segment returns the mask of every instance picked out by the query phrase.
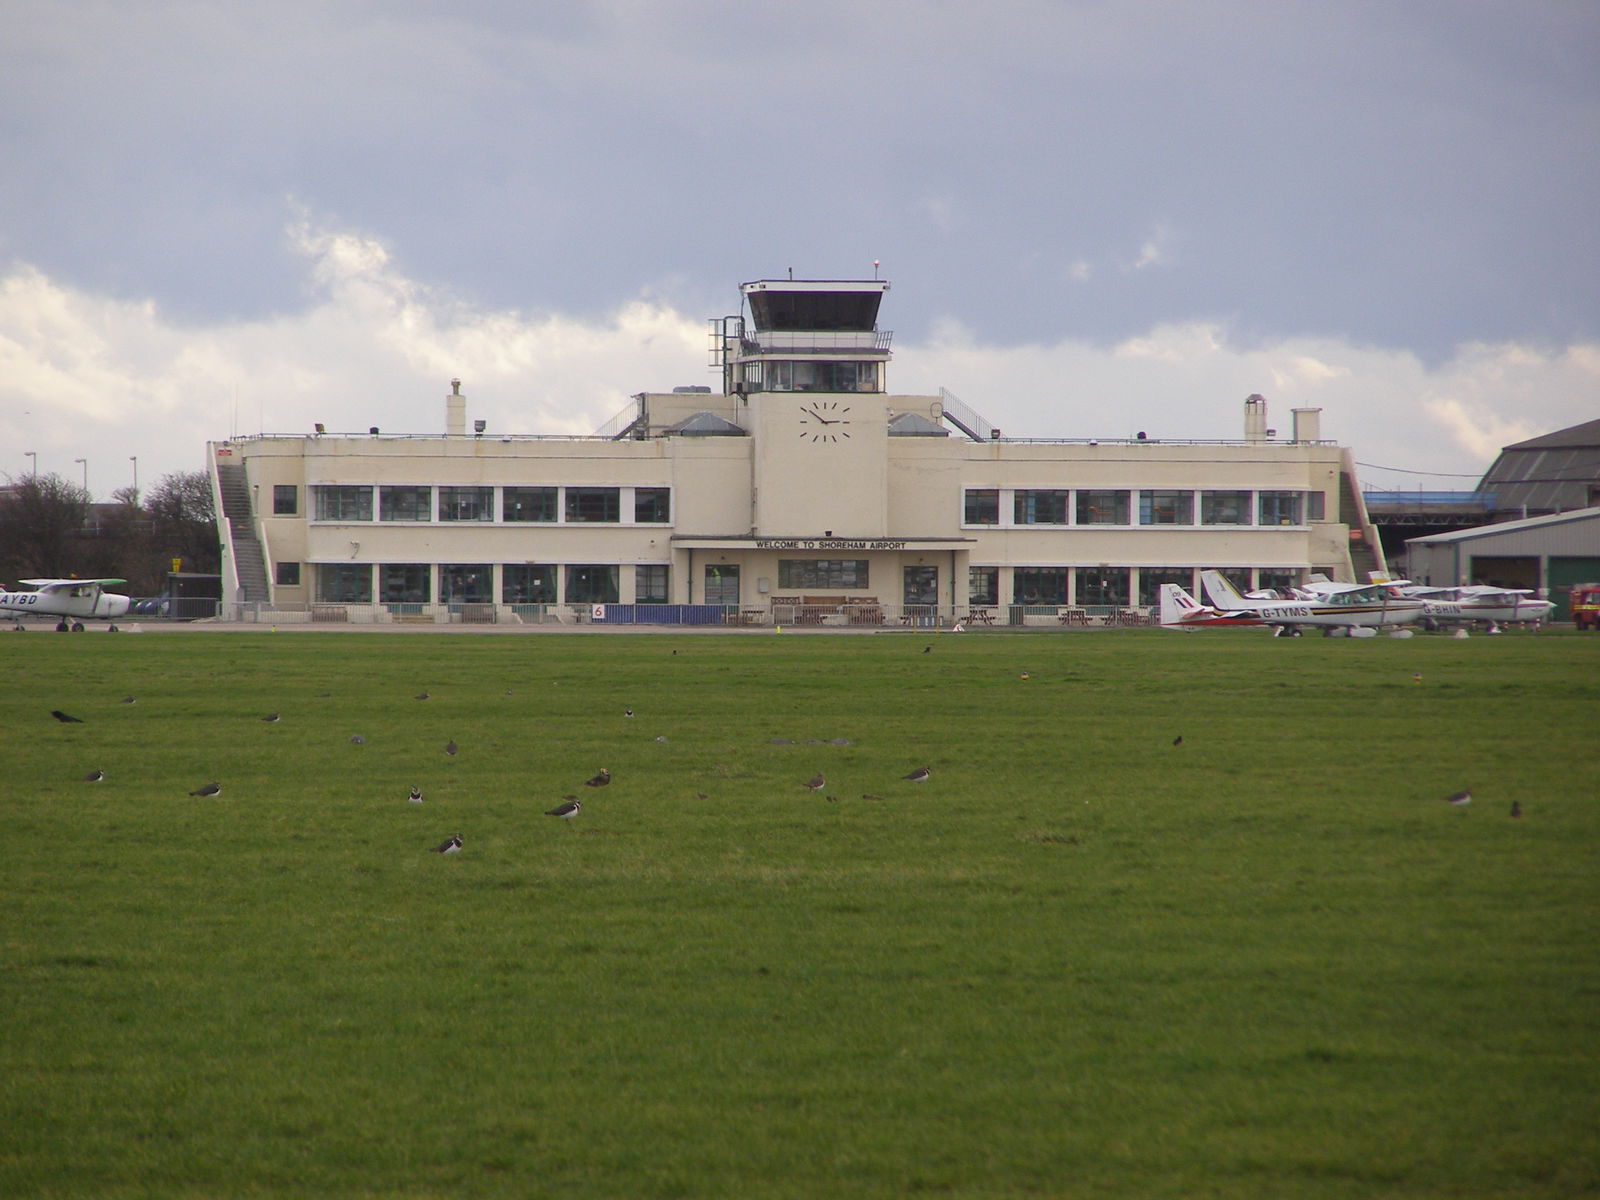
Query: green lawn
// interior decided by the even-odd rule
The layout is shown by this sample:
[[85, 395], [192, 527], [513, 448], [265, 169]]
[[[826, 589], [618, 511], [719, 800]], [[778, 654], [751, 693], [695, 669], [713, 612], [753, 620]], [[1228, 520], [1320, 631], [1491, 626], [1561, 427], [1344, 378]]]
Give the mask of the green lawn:
[[[1568, 1197], [1600, 1192], [1600, 974], [1596, 928], [1600, 880], [1600, 637], [1569, 634], [1356, 641], [1123, 630], [1101, 634], [501, 636], [302, 634], [0, 635], [8, 717], [0, 747], [0, 816], [9, 854], [0, 875], [0, 1196], [701, 1197]], [[571, 823], [542, 815], [568, 793], [584, 802]], [[1466, 786], [1475, 800], [1462, 811], [1442, 798]], [[459, 831], [459, 855], [428, 851]], [[217, 779], [218, 799], [185, 794]], [[603, 765], [611, 786], [582, 786]]]

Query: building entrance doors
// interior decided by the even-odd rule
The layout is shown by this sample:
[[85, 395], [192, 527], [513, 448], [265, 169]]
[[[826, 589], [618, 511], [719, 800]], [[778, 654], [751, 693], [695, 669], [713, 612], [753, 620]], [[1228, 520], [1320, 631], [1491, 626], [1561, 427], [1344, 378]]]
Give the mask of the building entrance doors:
[[738, 607], [740, 601], [740, 589], [739, 568], [738, 564], [708, 564], [705, 569], [704, 590], [704, 604]]

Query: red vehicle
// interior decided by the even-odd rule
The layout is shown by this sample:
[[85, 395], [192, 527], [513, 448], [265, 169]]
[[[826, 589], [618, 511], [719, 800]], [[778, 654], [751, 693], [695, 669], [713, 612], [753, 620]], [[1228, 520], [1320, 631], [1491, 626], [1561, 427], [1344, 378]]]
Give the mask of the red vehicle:
[[1582, 583], [1573, 585], [1570, 595], [1569, 610], [1572, 618], [1579, 629], [1600, 630], [1600, 583]]

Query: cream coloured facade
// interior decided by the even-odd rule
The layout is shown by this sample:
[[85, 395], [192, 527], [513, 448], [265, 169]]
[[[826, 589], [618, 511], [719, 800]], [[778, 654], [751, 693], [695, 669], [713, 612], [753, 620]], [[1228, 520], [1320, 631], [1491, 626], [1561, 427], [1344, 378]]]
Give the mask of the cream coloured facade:
[[1265, 400], [1247, 399], [1240, 438], [1200, 442], [1097, 438], [1007, 439], [951, 396], [899, 395], [886, 390], [890, 336], [876, 327], [882, 282], [765, 280], [744, 285], [741, 315], [713, 321], [713, 345], [723, 387], [637, 394], [610, 436], [487, 435], [468, 426], [468, 400], [453, 383], [441, 433], [261, 435], [210, 443], [224, 552], [224, 613], [353, 620], [629, 620], [856, 623], [1039, 623], [1153, 606], [1160, 582], [1194, 585], [1199, 569], [1219, 566], [1249, 588], [1300, 582], [1310, 570], [1353, 579], [1361, 547], [1377, 544], [1361, 504], [1349, 451], [1320, 438], [1316, 410], [1297, 410], [1287, 437], [1268, 430]]

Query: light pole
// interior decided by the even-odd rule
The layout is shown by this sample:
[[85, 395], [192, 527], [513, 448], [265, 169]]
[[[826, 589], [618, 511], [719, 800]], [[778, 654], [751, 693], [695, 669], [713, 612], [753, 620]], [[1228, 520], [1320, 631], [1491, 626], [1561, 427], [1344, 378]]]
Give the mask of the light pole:
[[83, 465], [83, 489], [86, 495], [88, 495], [88, 460], [85, 458], [77, 458], [72, 461]]
[[31, 459], [31, 465], [30, 476], [36, 478], [37, 476], [37, 452], [31, 451], [23, 453]]
[[133, 501], [136, 506], [138, 502], [138, 456], [130, 456], [130, 461], [133, 466]]

